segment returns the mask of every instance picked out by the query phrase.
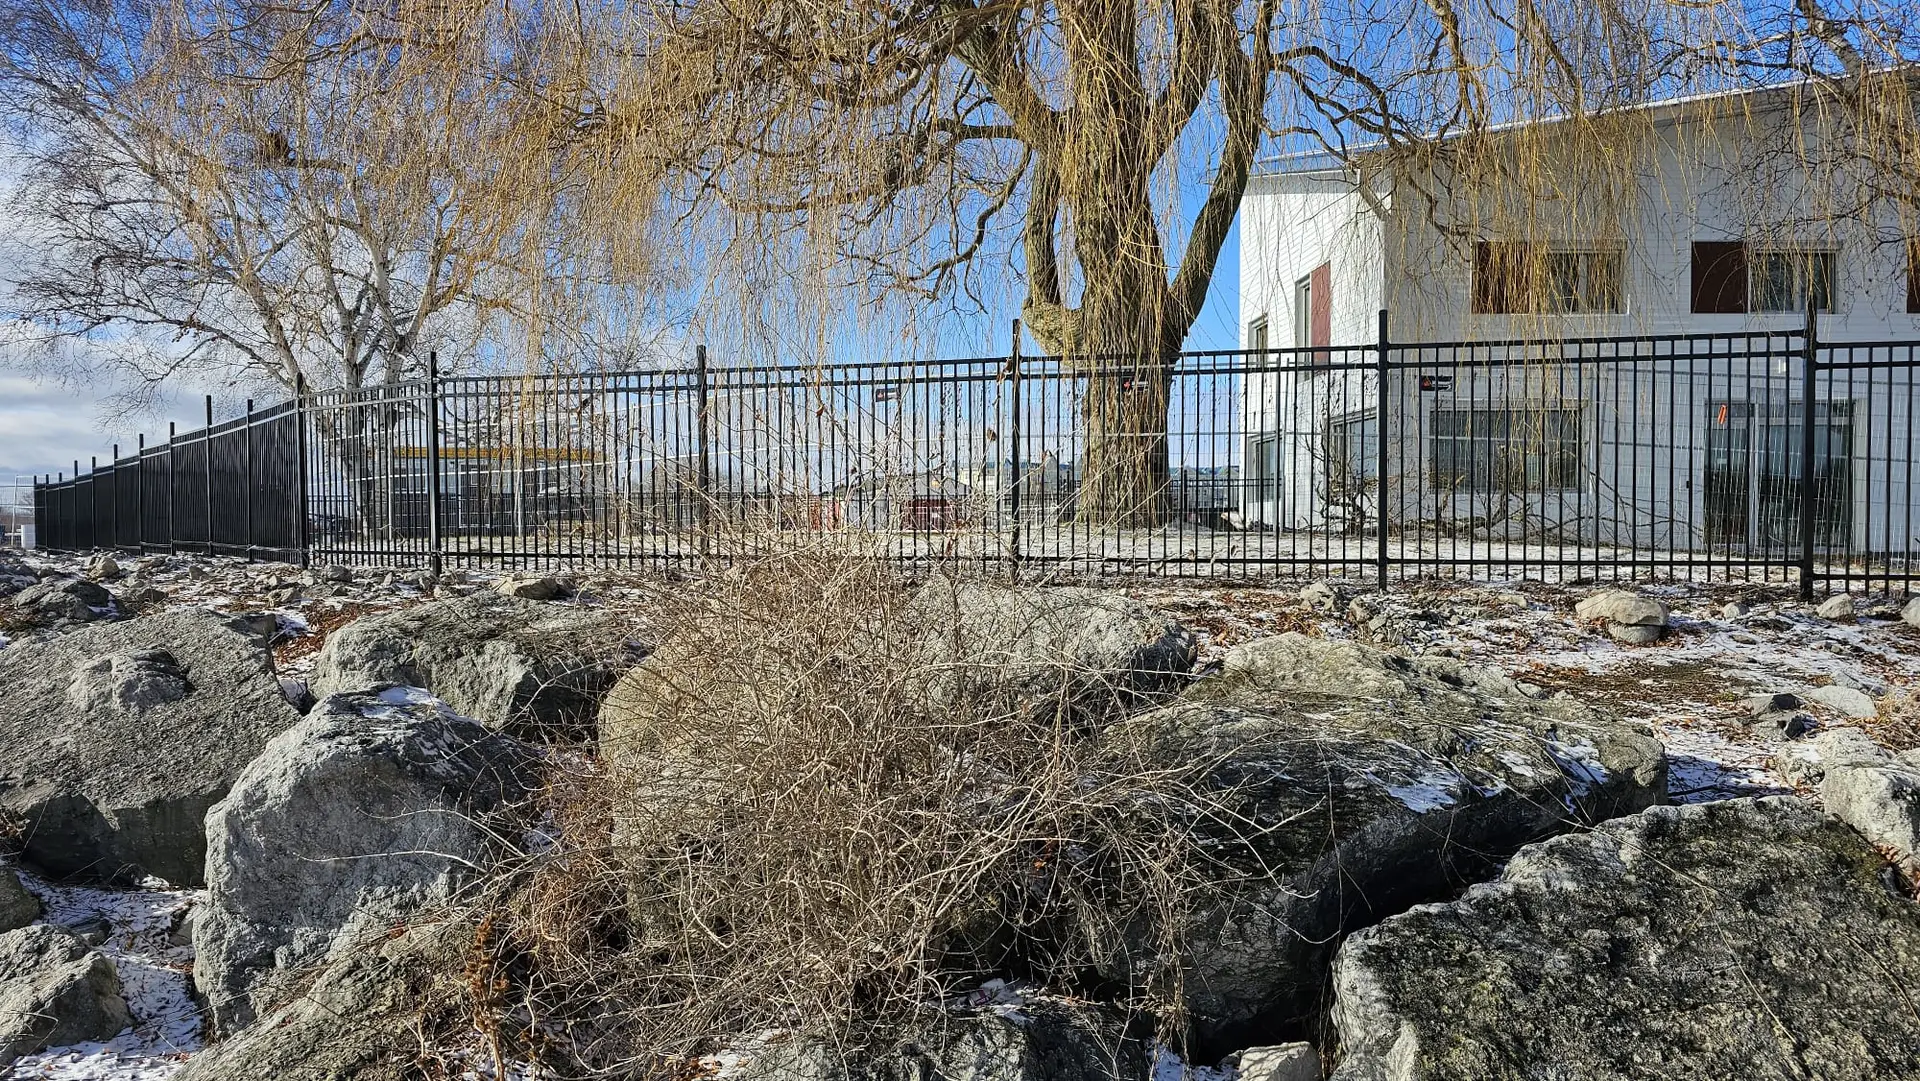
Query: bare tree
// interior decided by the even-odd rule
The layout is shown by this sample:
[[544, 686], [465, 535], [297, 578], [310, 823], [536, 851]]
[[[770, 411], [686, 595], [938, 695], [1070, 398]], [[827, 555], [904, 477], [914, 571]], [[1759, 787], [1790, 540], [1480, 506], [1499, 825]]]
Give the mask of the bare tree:
[[[16, 273], [11, 309], [56, 369], [75, 354], [96, 360], [90, 369], [60, 373], [117, 386], [133, 404], [178, 380], [338, 392], [336, 407], [316, 413], [317, 428], [356, 492], [362, 527], [375, 528], [396, 464], [376, 459], [402, 412], [382, 389], [423, 374], [427, 351], [539, 356], [544, 321], [534, 312], [565, 292], [545, 284], [550, 245], [566, 242], [546, 212], [558, 205], [548, 164], [548, 109], [518, 77], [522, 70], [501, 27], [432, 5], [290, 7], [236, 0], [60, 5], [20, 0], [4, 8], [6, 47], [0, 50], [0, 99], [25, 168], [14, 206], [37, 251]], [[61, 348], [77, 338], [90, 343], [84, 352]]]
[[314, 11], [231, 4], [176, 9], [129, 4], [56, 5], [25, 2], [8, 5], [0, 96], [25, 166], [15, 205], [39, 255], [17, 273], [12, 314], [36, 328], [43, 342], [89, 337], [139, 395], [180, 374], [353, 389], [415, 373], [423, 345], [475, 337], [490, 317], [513, 307], [512, 238], [520, 219], [481, 195], [504, 178], [459, 155], [477, 134], [497, 143], [507, 132], [470, 130], [485, 110], [441, 108], [440, 91], [476, 89], [448, 83], [460, 47], [441, 34], [433, 46], [409, 45], [398, 63], [382, 55], [400, 39], [425, 39], [421, 28]]

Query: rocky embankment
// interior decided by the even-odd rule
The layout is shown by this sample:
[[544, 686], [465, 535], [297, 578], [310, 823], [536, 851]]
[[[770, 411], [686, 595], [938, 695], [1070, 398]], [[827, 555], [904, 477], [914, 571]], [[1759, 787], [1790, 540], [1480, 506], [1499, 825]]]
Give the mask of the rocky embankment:
[[[799, 1081], [908, 1077], [964, 1081], [1226, 1076], [1256, 1081], [1429, 1081], [1490, 1078], [1884, 1078], [1920, 1076], [1919, 754], [1888, 748], [1882, 693], [1831, 681], [1738, 696], [1738, 723], [1769, 748], [1780, 794], [1704, 801], [1670, 735], [1606, 694], [1577, 694], [1422, 647], [1392, 600], [1317, 582], [1298, 598], [1302, 612], [1341, 623], [1224, 637], [1110, 589], [1007, 587], [933, 579], [874, 634], [904, 673], [884, 701], [924, 718], [986, 709], [1075, 747], [1076, 761], [1180, 770], [1195, 812], [1140, 809], [1188, 851], [1179, 910], [1128, 923], [1057, 987], [1036, 981], [1031, 958], [1064, 923], [1026, 917], [1039, 895], [983, 897], [925, 979], [964, 971], [980, 990], [928, 1003], [912, 1019], [849, 1044], [807, 1026], [717, 1033], [686, 1074]], [[98, 559], [82, 567], [0, 557], [0, 797], [12, 865], [0, 869], [0, 1065], [45, 1078], [490, 1077], [498, 1067], [615, 1077], [580, 1031], [608, 1041], [628, 1022], [601, 1017], [565, 1030], [531, 1015], [541, 950], [506, 956], [485, 913], [521, 903], [550, 853], [588, 839], [618, 856], [647, 807], [712, 808], [713, 830], [742, 828], [726, 811], [727, 769], [701, 741], [805, 675], [773, 669], [742, 679], [714, 661], [710, 637], [680, 635], [591, 583], [531, 577], [455, 582], [342, 568], [219, 571], [244, 581], [211, 582], [188, 561]], [[1650, 592], [1574, 590], [1550, 617], [1617, 652], [1675, 650], [1700, 629]], [[631, 944], [665, 908], [633, 884], [582, 937]], [[1828, 600], [1815, 618], [1912, 644], [1920, 605], [1872, 612]], [[1099, 891], [1112, 854], [1092, 835], [1057, 838], [1033, 867], [1066, 860]], [[629, 801], [587, 815], [563, 791], [583, 776], [606, 780]], [[965, 770], [981, 747], [960, 742], [928, 764], [885, 762], [874, 768]], [[306, 634], [324, 613], [296, 606], [317, 593], [344, 602], [324, 636]], [[968, 780], [968, 799], [1012, 800], [985, 770]], [[690, 862], [731, 842], [686, 831]], [[1000, 926], [1022, 921], [1020, 947], [991, 952]], [[824, 646], [819, 665], [853, 663]], [[715, 724], [688, 730], [689, 708]]]

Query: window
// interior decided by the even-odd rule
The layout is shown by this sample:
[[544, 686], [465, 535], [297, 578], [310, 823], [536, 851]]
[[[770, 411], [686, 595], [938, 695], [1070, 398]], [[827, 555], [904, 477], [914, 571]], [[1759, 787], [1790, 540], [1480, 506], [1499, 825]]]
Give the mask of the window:
[[1261, 436], [1251, 440], [1248, 454], [1250, 479], [1252, 483], [1252, 499], [1262, 501], [1276, 499], [1281, 466], [1280, 441], [1276, 436]]
[[1296, 281], [1294, 303], [1294, 347], [1303, 349], [1311, 346], [1311, 316], [1313, 305], [1312, 279], [1308, 277]]
[[1906, 309], [1908, 313], [1920, 314], [1920, 239], [1908, 240], [1906, 248], [1907, 284], [1906, 291]]
[[1246, 337], [1246, 348], [1249, 353], [1262, 353], [1269, 349], [1268, 320], [1264, 315], [1251, 321], [1248, 326]]
[[1379, 445], [1374, 415], [1365, 413], [1330, 420], [1324, 432], [1324, 453], [1328, 476], [1337, 480], [1360, 481], [1377, 476]]
[[1434, 411], [1430, 433], [1430, 486], [1439, 491], [1505, 492], [1578, 488], [1581, 457], [1580, 414], [1575, 408], [1518, 404], [1509, 407], [1442, 409]]
[[1525, 243], [1488, 241], [1475, 244], [1471, 310], [1476, 314], [1613, 313], [1623, 311], [1624, 254], [1617, 250], [1547, 249]]
[[1832, 311], [1836, 290], [1836, 254], [1831, 251], [1776, 249], [1755, 249], [1740, 241], [1711, 241], [1692, 244], [1692, 311], [1696, 313], [1804, 313], [1811, 303], [1818, 311]]
[[1323, 263], [1313, 269], [1308, 276], [1297, 281], [1295, 289], [1294, 332], [1294, 348], [1316, 350], [1308, 357], [1296, 358], [1302, 367], [1298, 374], [1304, 379], [1314, 374], [1306, 367], [1328, 363], [1330, 358], [1332, 301], [1330, 263]]
[[1740, 242], [1705, 241], [1692, 243], [1691, 273], [1692, 277], [1692, 311], [1696, 313], [1743, 313], [1747, 310], [1748, 276], [1746, 245]]
[[1749, 311], [1775, 313], [1806, 312], [1810, 307], [1826, 313], [1833, 310], [1835, 255], [1829, 251], [1758, 251], [1749, 256]]
[[1587, 252], [1557, 251], [1548, 253], [1544, 260], [1539, 299], [1544, 310], [1569, 313], [1616, 313], [1621, 311], [1622, 253], [1591, 251]]

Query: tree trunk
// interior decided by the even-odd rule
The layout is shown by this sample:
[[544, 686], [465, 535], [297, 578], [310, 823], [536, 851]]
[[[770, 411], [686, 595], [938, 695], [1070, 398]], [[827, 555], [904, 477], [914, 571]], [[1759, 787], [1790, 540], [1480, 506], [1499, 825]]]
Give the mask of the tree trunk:
[[1085, 440], [1075, 518], [1088, 524], [1124, 528], [1155, 528], [1170, 520], [1168, 417], [1172, 375], [1185, 329], [1167, 318], [1169, 295], [1163, 270], [1121, 258], [1105, 264], [1102, 281], [1089, 280], [1081, 311], [1081, 356], [1073, 362], [1082, 379], [1081, 419]]
[[1126, 528], [1152, 528], [1165, 523], [1170, 515], [1169, 487], [1168, 418], [1170, 367], [1158, 357], [1148, 357], [1139, 370], [1095, 370], [1086, 376], [1082, 405], [1082, 420], [1086, 441], [1076, 505], [1076, 518], [1092, 524]]

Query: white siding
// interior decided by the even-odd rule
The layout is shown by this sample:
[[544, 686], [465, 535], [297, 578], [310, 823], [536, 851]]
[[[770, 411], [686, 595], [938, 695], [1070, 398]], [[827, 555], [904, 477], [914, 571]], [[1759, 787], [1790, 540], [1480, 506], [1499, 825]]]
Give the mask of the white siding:
[[[1479, 342], [1625, 335], [1728, 334], [1800, 328], [1798, 314], [1713, 315], [1691, 312], [1692, 242], [1740, 238], [1761, 245], [1835, 251], [1838, 310], [1821, 318], [1821, 340], [1875, 342], [1920, 340], [1920, 316], [1906, 313], [1906, 226], [1889, 212], [1835, 214], [1849, 197], [1815, 185], [1819, 130], [1763, 114], [1700, 123], [1660, 121], [1639, 161], [1608, 160], [1615, 195], [1605, 207], [1591, 193], [1607, 186], [1568, 174], [1557, 193], [1509, 188], [1452, 200], [1436, 213], [1420, 193], [1442, 189], [1431, 177], [1416, 178], [1396, 200], [1379, 184], [1385, 222], [1340, 174], [1308, 173], [1263, 178], [1250, 187], [1243, 215], [1242, 306], [1247, 321], [1266, 313], [1273, 345], [1293, 345], [1293, 284], [1323, 260], [1333, 265], [1333, 341], [1336, 347], [1374, 343], [1377, 309], [1389, 308], [1395, 342]], [[1560, 529], [1567, 542], [1697, 546], [1705, 542], [1707, 443], [1719, 403], [1751, 403], [1765, 411], [1797, 410], [1801, 372], [1797, 358], [1691, 361], [1658, 365], [1530, 365], [1524, 391], [1504, 354], [1435, 350], [1433, 371], [1456, 376], [1452, 391], [1420, 392], [1417, 371], [1396, 373], [1389, 398], [1389, 513], [1397, 520], [1478, 519]], [[1440, 495], [1431, 490], [1431, 427], [1436, 409], [1552, 401], [1581, 410], [1583, 482], [1573, 490], [1525, 495], [1518, 506], [1494, 506], [1487, 495]], [[1269, 490], [1251, 486], [1244, 511], [1249, 522], [1285, 528], [1324, 528], [1325, 478], [1315, 473], [1328, 420], [1377, 406], [1371, 375], [1355, 371], [1298, 379], [1291, 373], [1249, 377], [1244, 412], [1249, 447], [1269, 433], [1283, 446], [1283, 475]], [[1910, 370], [1823, 376], [1817, 400], [1853, 403], [1851, 544], [1866, 551], [1910, 550], [1920, 532], [1920, 512], [1904, 494], [1920, 402]], [[1625, 254], [1624, 311], [1606, 315], [1491, 315], [1470, 313], [1473, 239], [1520, 240], [1566, 248], [1617, 247]], [[1799, 156], [1762, 153], [1754, 148], [1781, 145], [1799, 139]], [[1520, 153], [1542, 154], [1537, 133]], [[1362, 359], [1335, 348], [1335, 362]]]
[[[1295, 297], [1298, 283], [1323, 263], [1330, 266], [1330, 352], [1324, 359], [1336, 365], [1368, 361], [1385, 281], [1380, 216], [1338, 175], [1256, 179], [1243, 209], [1241, 269], [1242, 346], [1248, 347], [1247, 330], [1261, 316], [1268, 320], [1268, 346], [1290, 351], [1303, 334], [1297, 324]], [[1311, 526], [1312, 487], [1325, 469], [1311, 434], [1324, 426], [1325, 418], [1372, 408], [1368, 382], [1360, 373], [1337, 371], [1317, 375], [1285, 370], [1247, 377], [1244, 422], [1249, 441], [1244, 459], [1249, 493], [1244, 512], [1249, 523], [1272, 527]], [[1257, 441], [1276, 438], [1282, 450], [1278, 477], [1263, 476]], [[1317, 360], [1315, 352], [1281, 352], [1269, 358], [1272, 365], [1289, 370]], [[1388, 195], [1382, 191], [1375, 205], [1385, 206]]]

